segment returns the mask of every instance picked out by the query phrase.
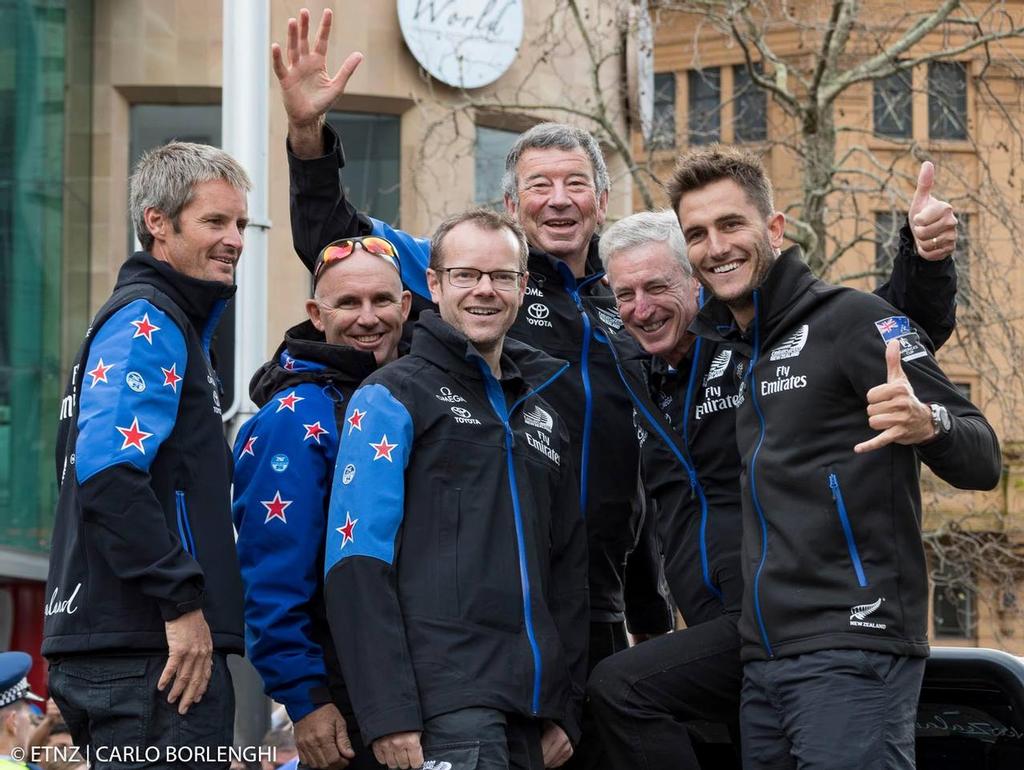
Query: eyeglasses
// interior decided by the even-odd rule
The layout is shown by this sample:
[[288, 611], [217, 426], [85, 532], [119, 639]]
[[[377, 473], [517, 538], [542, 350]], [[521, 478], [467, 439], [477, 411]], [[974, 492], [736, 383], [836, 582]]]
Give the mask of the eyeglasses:
[[318, 257], [314, 274], [314, 284], [318, 281], [327, 266], [348, 257], [354, 252], [357, 245], [368, 253], [381, 257], [401, 274], [400, 259], [396, 248], [389, 240], [376, 236], [363, 236], [335, 241], [323, 248]]
[[444, 272], [448, 274], [448, 279], [452, 286], [459, 288], [472, 288], [478, 285], [481, 279], [485, 275], [489, 277], [492, 287], [497, 290], [504, 291], [510, 291], [518, 288], [520, 277], [525, 274], [520, 271], [506, 270], [484, 271], [467, 267], [454, 267], [450, 268], [443, 268], [438, 272]]

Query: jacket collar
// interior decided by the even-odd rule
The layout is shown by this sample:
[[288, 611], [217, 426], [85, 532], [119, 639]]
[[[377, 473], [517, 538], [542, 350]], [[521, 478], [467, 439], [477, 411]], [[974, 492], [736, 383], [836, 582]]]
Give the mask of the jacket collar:
[[[531, 245], [529, 249], [528, 268], [532, 278], [536, 277], [541, 284], [546, 280], [563, 280], [563, 271], [568, 267], [564, 261], [542, 250]], [[586, 281], [592, 277], [603, 275], [603, 268], [600, 260], [598, 247], [599, 237], [596, 233], [590, 240], [585, 266], [585, 273], [583, 278], [578, 279], [580, 283]]]
[[319, 331], [307, 320], [289, 329], [273, 358], [256, 371], [250, 381], [249, 390], [253, 402], [260, 406], [266, 403], [280, 390], [306, 382], [319, 382], [345, 386], [354, 390], [371, 373], [377, 368], [375, 355], [346, 346], [327, 343], [323, 333]]
[[744, 333], [737, 326], [728, 307], [720, 300], [712, 298], [707, 301], [689, 329], [700, 336], [715, 340], [745, 340], [751, 337], [753, 325], [758, 325], [762, 341], [767, 338], [772, 329], [780, 325], [807, 291], [817, 280], [803, 259], [799, 246], [792, 246], [782, 252], [773, 265], [761, 286], [754, 291], [757, 310], [751, 327]]
[[120, 268], [115, 289], [128, 284], [144, 283], [153, 285], [168, 296], [186, 315], [197, 330], [203, 330], [210, 318], [218, 316], [225, 302], [233, 297], [237, 288], [219, 282], [196, 279], [179, 272], [166, 263], [156, 259], [148, 252], [140, 251], [134, 253]]
[[[486, 366], [482, 355], [464, 335], [442, 319], [434, 310], [424, 310], [420, 315], [414, 329], [410, 353], [423, 358], [444, 370], [475, 379], [482, 379], [481, 365]], [[564, 363], [526, 344], [506, 337], [504, 341], [500, 360], [501, 382], [517, 381], [538, 383], [538, 377], [556, 372]]]

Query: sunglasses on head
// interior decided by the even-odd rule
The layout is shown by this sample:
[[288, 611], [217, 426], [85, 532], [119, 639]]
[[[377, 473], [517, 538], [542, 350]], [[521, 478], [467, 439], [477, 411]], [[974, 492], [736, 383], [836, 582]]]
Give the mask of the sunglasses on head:
[[320, 252], [314, 273], [314, 285], [318, 280], [328, 265], [348, 258], [355, 250], [357, 246], [366, 252], [380, 257], [397, 270], [401, 275], [400, 261], [396, 247], [389, 240], [376, 236], [363, 236], [354, 238], [348, 238], [335, 241], [328, 245]]

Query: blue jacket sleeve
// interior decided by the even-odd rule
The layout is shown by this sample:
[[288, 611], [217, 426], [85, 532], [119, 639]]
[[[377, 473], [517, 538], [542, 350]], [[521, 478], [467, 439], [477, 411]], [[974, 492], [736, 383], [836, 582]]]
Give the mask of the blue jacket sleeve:
[[405, 507], [405, 470], [409, 462], [414, 425], [407, 409], [383, 385], [371, 384], [357, 390], [349, 403], [336, 464], [327, 527], [325, 561], [325, 599], [330, 627], [365, 743], [391, 733], [422, 729], [418, 690], [406, 640], [405, 627], [397, 592], [396, 557]]
[[154, 492], [149, 471], [161, 447], [175, 427], [188, 356], [184, 335], [172, 317], [145, 299], [138, 299], [117, 310], [96, 330], [89, 349], [79, 396], [78, 432], [75, 449], [75, 470], [86, 533], [118, 578], [136, 582], [144, 593], [156, 600], [165, 621], [202, 606], [204, 583], [202, 570], [168, 528], [163, 505]]
[[316, 688], [328, 687], [323, 648], [314, 639], [311, 607], [318, 598], [320, 578], [320, 555], [326, 527], [326, 510], [337, 442], [332, 402], [325, 402], [316, 386], [299, 386], [293, 412], [275, 399], [241, 429], [234, 446], [235, 472], [233, 516], [238, 534], [237, 547], [244, 585], [248, 655], [264, 681], [266, 693], [285, 706], [292, 721], [298, 721], [321, 705], [310, 693]]

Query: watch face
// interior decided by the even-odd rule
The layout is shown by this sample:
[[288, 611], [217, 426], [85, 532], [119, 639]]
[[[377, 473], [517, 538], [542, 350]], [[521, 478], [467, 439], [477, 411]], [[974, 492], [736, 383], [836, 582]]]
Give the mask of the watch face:
[[945, 407], [940, 405], [938, 408], [938, 415], [942, 431], [948, 433], [951, 429], [951, 420], [948, 411]]

